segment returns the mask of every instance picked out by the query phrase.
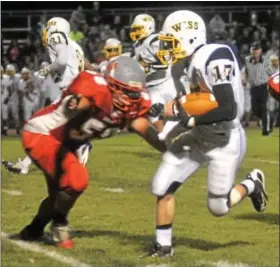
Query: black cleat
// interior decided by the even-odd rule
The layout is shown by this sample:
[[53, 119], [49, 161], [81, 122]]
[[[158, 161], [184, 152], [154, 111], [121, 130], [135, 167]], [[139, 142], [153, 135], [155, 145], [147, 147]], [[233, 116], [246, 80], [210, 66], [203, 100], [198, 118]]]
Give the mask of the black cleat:
[[43, 229], [35, 228], [35, 227], [31, 225], [27, 225], [23, 230], [22, 229], [19, 235], [21, 240], [28, 241], [37, 241], [42, 239], [44, 234], [44, 230]]
[[170, 257], [174, 255], [174, 248], [173, 250], [172, 246], [162, 246], [158, 243], [157, 243], [153, 245], [151, 249], [148, 253], [147, 255], [141, 257], [141, 258], [150, 257], [160, 257], [164, 258], [166, 257]]
[[262, 212], [266, 209], [268, 198], [267, 194], [265, 190], [265, 178], [264, 174], [261, 170], [257, 169], [255, 169], [249, 174], [248, 179], [249, 179], [253, 180], [255, 184], [255, 189], [253, 193], [251, 193], [249, 197], [251, 198], [252, 203], [254, 207], [257, 212]]

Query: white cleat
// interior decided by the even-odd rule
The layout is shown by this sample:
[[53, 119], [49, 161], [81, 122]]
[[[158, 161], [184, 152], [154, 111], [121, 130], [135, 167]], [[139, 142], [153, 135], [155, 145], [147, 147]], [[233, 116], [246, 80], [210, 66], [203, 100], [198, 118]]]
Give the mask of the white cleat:
[[29, 170], [29, 168], [25, 166], [24, 167], [23, 160], [22, 162], [20, 158], [19, 158], [17, 163], [13, 163], [9, 161], [4, 161], [3, 159], [2, 164], [4, 165], [5, 169], [6, 169], [10, 172], [20, 174], [28, 174]]

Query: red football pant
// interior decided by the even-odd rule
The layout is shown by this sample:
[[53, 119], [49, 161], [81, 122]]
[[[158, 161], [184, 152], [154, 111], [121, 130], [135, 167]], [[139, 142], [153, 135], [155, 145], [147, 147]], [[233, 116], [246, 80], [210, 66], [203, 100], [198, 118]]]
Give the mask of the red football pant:
[[68, 188], [73, 190], [77, 192], [81, 192], [87, 188], [89, 179], [88, 173], [86, 169], [79, 161], [75, 154], [72, 152], [60, 142], [50, 135], [46, 135], [28, 132], [29, 131], [23, 131], [22, 136], [22, 140], [23, 146], [25, 150], [35, 163], [44, 173], [48, 180], [48, 185], [56, 185], [55, 187], [62, 189]]

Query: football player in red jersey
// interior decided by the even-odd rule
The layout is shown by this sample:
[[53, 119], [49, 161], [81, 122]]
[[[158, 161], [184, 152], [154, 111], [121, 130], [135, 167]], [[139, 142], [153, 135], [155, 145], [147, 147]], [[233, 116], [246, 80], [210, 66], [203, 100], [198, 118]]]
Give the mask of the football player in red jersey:
[[109, 129], [113, 127], [122, 127], [129, 126], [160, 151], [165, 151], [165, 145], [158, 140], [157, 133], [148, 121], [146, 117], [150, 107], [150, 100], [145, 88], [145, 75], [136, 61], [128, 57], [119, 57], [108, 66], [108, 70], [105, 77], [99, 74], [88, 71], [81, 72], [70, 85], [58, 103], [50, 105], [34, 114], [25, 125], [22, 135], [22, 142], [26, 152], [45, 175], [48, 191], [48, 195], [42, 202], [36, 215], [30, 224], [25, 227], [20, 233], [21, 240], [37, 240], [43, 236], [45, 226], [52, 221], [51, 229], [52, 237], [58, 247], [71, 248], [75, 245], [70, 235], [70, 229], [68, 224], [67, 215], [77, 199], [81, 195], [88, 185], [88, 173], [84, 165], [80, 163], [75, 153], [75, 149], [80, 145], [94, 138], [106, 135]]
[[272, 97], [278, 101], [279, 103], [280, 101], [280, 93], [279, 76], [279, 71], [269, 77], [268, 84], [268, 90]]

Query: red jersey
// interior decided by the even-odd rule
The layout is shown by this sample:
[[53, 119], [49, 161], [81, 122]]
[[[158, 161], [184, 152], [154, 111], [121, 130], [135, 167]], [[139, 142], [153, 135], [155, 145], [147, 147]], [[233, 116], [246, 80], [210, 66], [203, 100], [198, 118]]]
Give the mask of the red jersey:
[[[105, 122], [110, 128], [110, 126], [123, 128], [132, 120], [141, 116], [145, 116], [148, 112], [151, 104], [148, 93], [142, 93], [142, 100], [134, 106], [128, 112], [124, 113], [121, 111], [113, 110], [113, 102], [112, 95], [106, 81], [103, 76], [97, 73], [89, 71], [83, 71], [77, 76], [65, 91], [63, 92], [60, 100], [42, 109], [34, 114], [27, 122], [24, 127], [25, 130], [30, 132], [54, 136], [58, 141], [63, 141], [67, 134], [66, 132], [68, 128], [66, 127], [73, 119], [69, 118], [65, 113], [66, 106], [72, 95], [80, 95], [93, 101], [93, 106], [98, 107], [100, 112], [94, 114], [94, 119]], [[80, 124], [82, 125], [86, 120], [81, 120]], [[84, 119], [90, 119], [91, 117]]]

